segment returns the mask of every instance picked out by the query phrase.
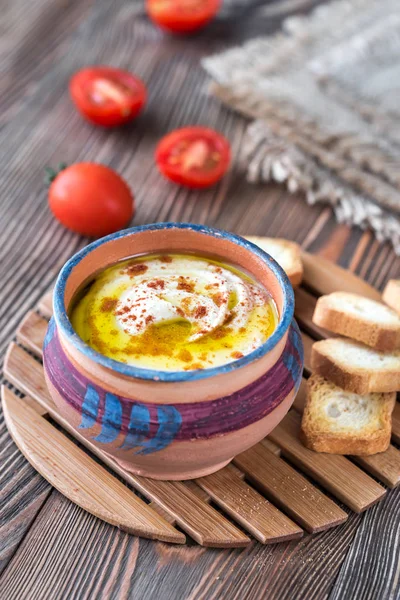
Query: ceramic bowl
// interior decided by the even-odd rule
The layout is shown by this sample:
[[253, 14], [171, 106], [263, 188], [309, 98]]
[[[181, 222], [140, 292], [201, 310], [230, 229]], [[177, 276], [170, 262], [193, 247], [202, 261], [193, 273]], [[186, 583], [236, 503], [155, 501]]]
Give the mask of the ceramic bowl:
[[[49, 391], [61, 413], [78, 432], [115, 459], [125, 468], [138, 475], [159, 479], [191, 479], [209, 474], [225, 466], [235, 456], [261, 440], [279, 423], [291, 406], [301, 380], [303, 364], [303, 350], [299, 330], [293, 318], [294, 304], [293, 290], [285, 273], [272, 257], [248, 241], [230, 233], [193, 224], [163, 223], [132, 228], [95, 241], [72, 257], [61, 270], [55, 288], [53, 303], [54, 316], [50, 322], [44, 344], [44, 371]], [[206, 251], [249, 272], [272, 294], [278, 308], [279, 322], [275, 331], [265, 343], [253, 352], [229, 364], [204, 370], [165, 372], [130, 366], [101, 355], [82, 341], [73, 329], [68, 316], [68, 309], [76, 290], [99, 270], [125, 258], [146, 253], [190, 251], [200, 253]]]

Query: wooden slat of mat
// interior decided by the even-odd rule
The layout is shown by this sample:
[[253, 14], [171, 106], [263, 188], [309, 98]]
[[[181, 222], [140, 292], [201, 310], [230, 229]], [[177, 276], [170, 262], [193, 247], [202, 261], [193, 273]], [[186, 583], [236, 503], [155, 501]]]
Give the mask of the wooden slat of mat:
[[2, 386], [2, 403], [8, 429], [18, 447], [37, 471], [64, 495], [79, 506], [98, 517], [122, 529], [143, 537], [176, 543], [185, 543], [186, 539], [184, 535], [173, 527], [138, 497], [39, 414], [10, 390]]
[[26, 315], [18, 327], [16, 334], [17, 340], [23, 345], [40, 357], [42, 356], [42, 348], [44, 339], [48, 325], [48, 322], [44, 318], [33, 311], [29, 311]]
[[309, 481], [284, 461], [264, 448], [260, 443], [234, 458], [234, 464], [245, 473], [247, 478], [258, 486], [267, 497], [309, 532], [315, 532], [324, 530], [344, 522], [347, 518], [347, 514], [329, 498], [312, 485]]
[[48, 411], [50, 415], [58, 413], [57, 409], [48, 391], [44, 378], [42, 365], [38, 362], [22, 348], [13, 342], [9, 346], [7, 350], [4, 362], [4, 373], [7, 379], [21, 391], [30, 396]]
[[231, 462], [229, 465], [230, 469], [232, 474], [234, 474], [243, 480], [245, 478], [245, 474], [241, 471]]
[[394, 410], [392, 416], [392, 439], [396, 442], [394, 443], [400, 444], [400, 402], [396, 402]]
[[388, 449], [384, 452], [369, 456], [351, 457], [354, 461], [389, 487], [393, 488], [400, 484], [400, 451], [393, 446], [391, 444]]
[[303, 284], [315, 291], [319, 295], [328, 294], [335, 291], [344, 291], [361, 294], [366, 297], [376, 300], [381, 300], [380, 293], [370, 285], [349, 271], [319, 256], [310, 254], [306, 252], [302, 252], [302, 256], [304, 271]]
[[210, 497], [209, 494], [196, 484], [194, 480], [189, 480], [185, 482], [185, 484], [189, 489], [203, 501], [207, 503], [211, 502], [210, 501]]
[[363, 511], [381, 499], [385, 493], [385, 489], [350, 461], [343, 456], [319, 453], [309, 450], [300, 442], [299, 435], [301, 418], [298, 412], [291, 410], [269, 436], [272, 441], [281, 447], [283, 455], [323, 486], [350, 508], [358, 513]]
[[39, 415], [47, 417], [49, 413], [47, 409], [31, 397], [27, 395], [23, 397], [23, 402], [28, 406], [37, 412]]
[[173, 526], [177, 523], [175, 520], [170, 514], [160, 507], [157, 503], [153, 501], [149, 503], [149, 507], [162, 517], [165, 520]]
[[49, 318], [51, 317], [53, 312], [52, 306], [53, 288], [42, 297], [38, 303], [37, 307], [41, 314], [46, 317]]
[[311, 294], [302, 288], [295, 289], [295, 316], [298, 323], [302, 330], [306, 331], [310, 336], [316, 340], [323, 339], [329, 337], [335, 337], [329, 331], [314, 324], [312, 320], [316, 303], [316, 298]]
[[12, 343], [8, 349], [4, 365], [4, 371], [7, 379], [23, 392], [31, 396], [48, 410], [49, 414], [66, 430], [126, 481], [150, 500], [156, 502], [175, 520], [177, 524], [201, 545], [217, 547], [239, 547], [249, 544], [251, 539], [200, 498], [184, 483], [179, 482], [157, 481], [138, 477], [124, 470], [110, 457], [105, 454], [73, 429], [69, 424], [58, 412], [48, 392], [44, 379], [42, 366], [22, 348]]
[[264, 447], [277, 456], [281, 456], [281, 449], [275, 444], [272, 441], [267, 438], [264, 438], [260, 443], [265, 446]]
[[294, 523], [247, 483], [237, 476], [232, 465], [228, 466], [213, 474], [196, 480], [197, 484], [207, 492], [217, 505], [238, 522], [259, 541], [265, 544], [300, 538], [304, 531]]

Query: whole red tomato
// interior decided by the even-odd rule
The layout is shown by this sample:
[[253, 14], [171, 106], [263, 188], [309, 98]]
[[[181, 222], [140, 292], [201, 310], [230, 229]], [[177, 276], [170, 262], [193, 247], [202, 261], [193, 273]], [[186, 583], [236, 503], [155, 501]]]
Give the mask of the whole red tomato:
[[138, 115], [146, 101], [147, 94], [145, 86], [141, 80], [131, 73], [117, 68], [104, 66], [91, 66], [78, 71], [71, 79], [69, 85], [70, 94], [74, 103], [81, 114], [92, 123], [106, 127], [118, 126], [130, 121]]
[[222, 0], [146, 0], [146, 7], [149, 16], [155, 24], [168, 31], [175, 33], [189, 33], [200, 29], [209, 23], [217, 13]]
[[57, 174], [53, 172], [52, 180], [48, 191], [49, 206], [55, 217], [66, 227], [83, 235], [98, 237], [112, 233], [122, 228], [128, 224], [134, 213], [134, 198], [127, 184], [115, 171], [104, 165], [93, 163], [77, 163], [63, 169]]

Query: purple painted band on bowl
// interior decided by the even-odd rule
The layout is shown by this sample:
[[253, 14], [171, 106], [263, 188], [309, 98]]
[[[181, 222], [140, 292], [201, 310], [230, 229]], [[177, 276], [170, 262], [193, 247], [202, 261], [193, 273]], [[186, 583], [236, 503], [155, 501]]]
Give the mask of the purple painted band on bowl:
[[52, 384], [63, 399], [68, 404], [81, 415], [80, 429], [90, 429], [96, 424], [101, 424], [101, 432], [94, 440], [106, 444], [115, 440], [120, 433], [126, 436], [121, 448], [142, 447], [141, 453], [147, 454], [164, 448], [173, 441], [199, 439], [204, 439], [238, 430], [251, 424], [266, 416], [280, 404], [294, 388], [298, 388], [301, 380], [303, 364], [303, 350], [300, 333], [297, 324], [293, 320], [283, 354], [274, 366], [260, 378], [233, 394], [210, 401], [172, 405], [164, 405], [142, 402], [112, 394], [86, 377], [70, 361], [63, 350], [53, 319], [50, 323], [44, 346], [44, 362], [47, 374]]

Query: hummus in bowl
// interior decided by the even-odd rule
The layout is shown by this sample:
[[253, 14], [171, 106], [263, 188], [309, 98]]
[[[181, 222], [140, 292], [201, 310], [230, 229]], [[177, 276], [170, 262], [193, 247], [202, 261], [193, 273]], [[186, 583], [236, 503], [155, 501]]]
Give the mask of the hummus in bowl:
[[277, 309], [271, 295], [249, 275], [233, 266], [208, 257], [185, 254], [165, 254], [139, 257], [121, 262], [102, 271], [75, 297], [70, 314], [73, 327], [86, 343], [102, 354], [128, 364], [166, 371], [201, 369], [219, 366], [242, 358], [263, 344], [275, 329], [278, 319]]

